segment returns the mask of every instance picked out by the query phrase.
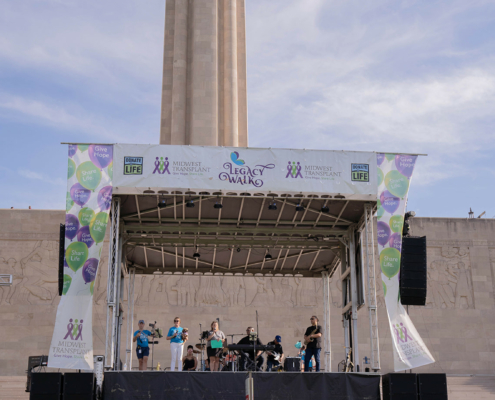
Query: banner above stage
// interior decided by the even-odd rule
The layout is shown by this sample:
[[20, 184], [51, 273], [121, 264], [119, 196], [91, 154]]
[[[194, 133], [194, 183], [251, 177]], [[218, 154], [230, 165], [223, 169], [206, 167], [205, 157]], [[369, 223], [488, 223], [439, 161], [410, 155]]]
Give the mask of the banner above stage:
[[377, 173], [376, 153], [370, 152], [335, 151], [215, 147], [168, 145], [141, 145], [115, 144], [114, 149], [114, 194], [141, 194], [144, 190], [195, 191], [248, 193], [279, 194], [291, 194], [342, 195], [349, 199], [364, 200], [376, 199]]

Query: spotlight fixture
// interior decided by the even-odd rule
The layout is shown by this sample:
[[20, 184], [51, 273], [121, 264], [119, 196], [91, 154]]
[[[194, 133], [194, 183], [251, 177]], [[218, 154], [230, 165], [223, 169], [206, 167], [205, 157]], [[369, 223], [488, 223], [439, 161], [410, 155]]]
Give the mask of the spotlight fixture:
[[161, 208], [165, 208], [166, 206], [166, 200], [163, 195], [161, 195], [159, 200], [158, 207]]
[[269, 204], [268, 209], [271, 210], [277, 210], [277, 206], [275, 201], [276, 200], [272, 199], [272, 202]]
[[296, 211], [304, 211], [304, 207], [301, 202], [299, 202], [296, 207]]
[[272, 260], [272, 257], [270, 253], [268, 252], [265, 256], [265, 261], [269, 261]]
[[219, 209], [223, 208], [223, 205], [218, 201], [219, 197], [217, 195], [217, 200], [215, 204], [214, 203], [214, 207], [215, 209]]
[[327, 213], [329, 212], [329, 208], [326, 203], [322, 206], [321, 211], [323, 213]]
[[189, 200], [187, 201], [186, 206], [188, 208], [194, 208], [195, 206], [194, 202], [193, 201], [189, 195]]
[[198, 248], [196, 245], [196, 250], [194, 254], [193, 253], [193, 258], [198, 259], [200, 258], [200, 253], [198, 252]]

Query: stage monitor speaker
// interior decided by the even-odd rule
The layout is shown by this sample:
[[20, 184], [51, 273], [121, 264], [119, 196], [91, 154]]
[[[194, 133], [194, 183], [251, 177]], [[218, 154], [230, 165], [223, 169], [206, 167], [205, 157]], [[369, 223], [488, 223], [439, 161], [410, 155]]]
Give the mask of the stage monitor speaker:
[[64, 377], [64, 381], [63, 400], [93, 400], [95, 393], [95, 376], [93, 372], [89, 373], [65, 373]]
[[59, 296], [62, 296], [63, 292], [64, 278], [64, 270], [65, 248], [65, 224], [60, 224], [59, 241], [59, 257], [58, 282], [58, 286]]
[[297, 371], [301, 371], [301, 358], [295, 357], [287, 357], [284, 362], [284, 370], [292, 372]]
[[419, 396], [419, 400], [443, 400], [448, 398], [447, 383], [446, 374], [442, 373], [423, 373], [417, 374], [418, 390]]
[[383, 400], [418, 400], [417, 379], [416, 374], [406, 373], [390, 373], [383, 376], [382, 377]]
[[63, 374], [59, 372], [50, 372], [46, 373], [32, 373], [31, 379], [31, 383], [30, 400], [60, 400], [62, 391], [63, 379]]
[[413, 305], [424, 306], [426, 302], [427, 288], [427, 267], [426, 244], [426, 237], [403, 237], [402, 246], [400, 272], [400, 296], [402, 305]]

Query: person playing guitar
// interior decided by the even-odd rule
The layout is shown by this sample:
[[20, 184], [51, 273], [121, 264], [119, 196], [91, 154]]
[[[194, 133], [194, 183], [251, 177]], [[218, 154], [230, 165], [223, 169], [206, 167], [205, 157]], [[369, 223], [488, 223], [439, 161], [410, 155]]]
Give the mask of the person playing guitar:
[[306, 349], [304, 371], [309, 373], [309, 362], [314, 355], [316, 367], [316, 372], [320, 372], [320, 355], [321, 349], [322, 327], [318, 323], [318, 319], [315, 315], [310, 318], [312, 326], [308, 327], [304, 336], [304, 342], [307, 348]]
[[282, 347], [281, 342], [282, 339], [280, 335], [277, 335], [273, 341], [268, 343], [267, 345], [271, 345], [275, 346], [275, 350], [266, 353], [268, 354], [267, 361], [267, 366], [266, 371], [271, 372], [273, 367], [278, 367], [283, 364], [283, 360], [284, 356]]

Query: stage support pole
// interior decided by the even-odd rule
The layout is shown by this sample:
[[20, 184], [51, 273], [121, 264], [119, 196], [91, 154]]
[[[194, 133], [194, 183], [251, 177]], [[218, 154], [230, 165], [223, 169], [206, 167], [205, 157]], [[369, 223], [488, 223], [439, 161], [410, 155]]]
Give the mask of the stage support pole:
[[329, 271], [322, 271], [323, 295], [323, 325], [324, 351], [324, 363], [323, 363], [325, 372], [331, 372], [331, 348], [330, 325], [331, 310], [330, 306], [331, 296], [329, 284]]
[[354, 372], [360, 372], [359, 364], [360, 365], [357, 319], [358, 321], [358, 296], [356, 262], [355, 226], [351, 226], [349, 229], [349, 258], [351, 282], [352, 320], [352, 338], [353, 348]]
[[127, 312], [127, 329], [126, 342], [127, 342], [125, 363], [128, 370], [132, 370], [133, 331], [134, 297], [135, 267], [129, 269], [128, 285]]
[[349, 285], [348, 286], [349, 278], [348, 267], [347, 246], [344, 242], [340, 242], [340, 247], [341, 257], [340, 255], [341, 263], [341, 274], [342, 296], [342, 317], [344, 332], [345, 360], [347, 359], [350, 348], [350, 340], [349, 313], [349, 297], [348, 293]]

